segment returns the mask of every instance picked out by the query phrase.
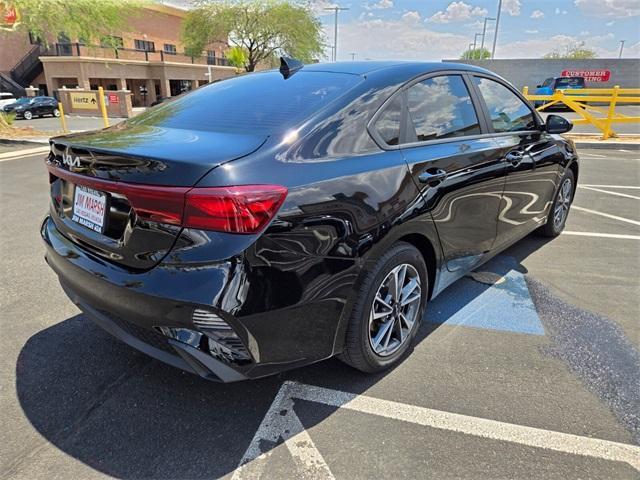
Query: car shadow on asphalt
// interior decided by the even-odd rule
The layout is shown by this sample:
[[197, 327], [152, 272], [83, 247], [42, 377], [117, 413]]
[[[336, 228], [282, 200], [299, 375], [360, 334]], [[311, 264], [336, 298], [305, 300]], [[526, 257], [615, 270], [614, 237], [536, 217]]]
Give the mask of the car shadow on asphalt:
[[[168, 366], [132, 349], [104, 332], [83, 315], [79, 314], [39, 332], [28, 340], [21, 351], [16, 367], [16, 386], [19, 402], [27, 418], [43, 437], [65, 453], [98, 471], [119, 478], [217, 478], [234, 471], [284, 380], [294, 380], [358, 394], [367, 390], [393, 371], [368, 376], [334, 359], [263, 379], [232, 384], [217, 384]], [[532, 252], [544, 245], [545, 239], [531, 237], [506, 253], [516, 260], [510, 266], [526, 274], [520, 262]], [[490, 284], [476, 290], [463, 289], [460, 281], [450, 287], [463, 304], [488, 289]], [[422, 342], [445, 322], [431, 323], [428, 312], [416, 338], [416, 343]], [[18, 461], [12, 468], [19, 471], [20, 465]], [[490, 269], [491, 262], [481, 269]], [[327, 418], [332, 411], [317, 420]]]

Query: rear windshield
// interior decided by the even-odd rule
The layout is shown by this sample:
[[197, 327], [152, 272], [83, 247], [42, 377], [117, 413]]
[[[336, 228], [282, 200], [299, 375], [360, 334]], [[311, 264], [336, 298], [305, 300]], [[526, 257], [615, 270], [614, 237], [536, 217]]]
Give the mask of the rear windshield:
[[557, 79], [556, 84], [556, 88], [559, 87], [580, 87], [584, 86], [584, 78], [580, 77], [574, 77], [570, 78], [561, 78]]
[[313, 112], [325, 106], [362, 81], [360, 76], [347, 74], [300, 71], [285, 80], [279, 72], [270, 72], [251, 74], [211, 84], [168, 102], [163, 103], [128, 121], [129, 125], [144, 125], [182, 129], [231, 132], [243, 132], [271, 134], [310, 116]]

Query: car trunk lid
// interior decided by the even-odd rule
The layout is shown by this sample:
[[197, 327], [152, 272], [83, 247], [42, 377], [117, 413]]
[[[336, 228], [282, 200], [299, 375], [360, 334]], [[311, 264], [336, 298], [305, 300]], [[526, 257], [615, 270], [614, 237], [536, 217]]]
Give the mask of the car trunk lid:
[[184, 195], [212, 168], [255, 152], [266, 140], [266, 135], [208, 132], [141, 126], [117, 126], [102, 131], [55, 138], [51, 142], [51, 150], [47, 162], [50, 174], [51, 194], [51, 215], [59, 231], [85, 249], [103, 259], [127, 269], [146, 270], [157, 264], [172, 248], [181, 230], [179, 214], [184, 204]]

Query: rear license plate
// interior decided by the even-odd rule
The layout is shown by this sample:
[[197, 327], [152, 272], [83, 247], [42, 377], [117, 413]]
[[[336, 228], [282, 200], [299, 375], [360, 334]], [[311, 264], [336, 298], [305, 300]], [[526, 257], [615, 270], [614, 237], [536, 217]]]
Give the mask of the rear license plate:
[[82, 186], [78, 185], [75, 187], [72, 220], [98, 233], [103, 233], [105, 225], [105, 217], [107, 201], [107, 195], [102, 192]]

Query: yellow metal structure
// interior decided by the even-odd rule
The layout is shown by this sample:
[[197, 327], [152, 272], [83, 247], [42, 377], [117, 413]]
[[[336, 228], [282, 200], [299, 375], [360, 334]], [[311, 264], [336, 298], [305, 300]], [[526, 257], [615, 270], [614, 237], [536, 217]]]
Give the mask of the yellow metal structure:
[[105, 98], [103, 87], [99, 86], [101, 87], [98, 87], [98, 100], [103, 119], [105, 128], [109, 127], [109, 125], [106, 107]]
[[58, 102], [58, 107], [60, 114], [60, 119], [63, 131], [64, 133], [68, 132], [67, 128], [65, 115], [64, 110], [62, 103]]
[[[602, 140], [616, 136], [611, 124], [618, 123], [640, 123], [640, 117], [632, 117], [616, 112], [616, 106], [620, 103], [636, 105], [640, 103], [640, 88], [629, 88], [623, 89], [618, 86], [611, 88], [592, 88], [557, 90], [551, 95], [543, 95], [529, 94], [527, 85], [523, 90], [524, 96], [532, 102], [546, 102], [536, 109], [541, 111], [557, 104], [564, 104], [583, 118], [572, 121], [575, 125], [586, 124], [592, 124], [602, 132]], [[597, 102], [600, 106], [595, 106], [587, 102]], [[598, 114], [605, 115], [597, 117]]]

